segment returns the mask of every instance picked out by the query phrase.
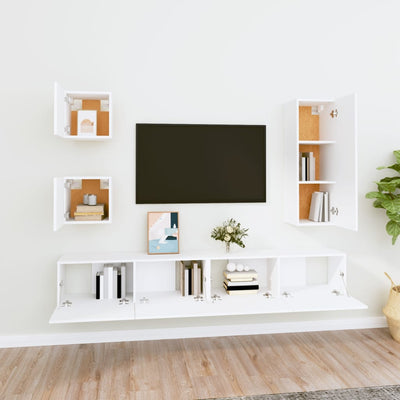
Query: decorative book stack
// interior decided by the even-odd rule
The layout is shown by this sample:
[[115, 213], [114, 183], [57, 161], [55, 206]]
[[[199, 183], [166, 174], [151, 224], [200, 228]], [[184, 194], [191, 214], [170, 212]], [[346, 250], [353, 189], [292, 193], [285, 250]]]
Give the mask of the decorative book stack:
[[186, 263], [182, 261], [176, 261], [176, 289], [179, 290], [182, 296], [187, 296], [192, 295], [197, 296], [201, 296], [203, 292], [203, 287], [202, 280], [203, 276], [201, 263], [197, 261], [190, 261], [190, 263]]
[[330, 222], [329, 209], [329, 192], [322, 192], [318, 191], [314, 193], [313, 191], [310, 205], [309, 216], [309, 220], [317, 222]]
[[224, 280], [223, 284], [226, 291], [229, 295], [248, 294], [253, 294], [258, 292], [259, 288], [258, 277], [258, 273], [253, 269], [246, 271], [233, 271], [231, 272], [227, 270], [224, 271], [225, 280]]
[[96, 277], [96, 291], [95, 298], [100, 300], [107, 299], [118, 299], [125, 298], [126, 294], [126, 267], [124, 264], [120, 266], [115, 266], [110, 264], [106, 264], [102, 271], [97, 272]]
[[313, 152], [300, 152], [299, 157], [299, 181], [314, 181], [316, 177], [315, 176], [315, 158], [313, 154]]
[[90, 205], [82, 204], [78, 204], [75, 211], [74, 216], [75, 221], [101, 221], [104, 217], [104, 204]]

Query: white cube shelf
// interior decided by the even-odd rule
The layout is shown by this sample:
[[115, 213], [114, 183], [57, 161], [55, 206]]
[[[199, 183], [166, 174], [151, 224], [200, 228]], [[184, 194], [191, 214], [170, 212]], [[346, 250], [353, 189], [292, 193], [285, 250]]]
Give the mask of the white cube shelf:
[[[81, 141], [102, 141], [112, 139], [112, 97], [110, 92], [98, 92], [72, 91], [66, 90], [56, 82], [54, 88], [54, 135], [58, 136], [65, 139]], [[95, 119], [95, 128], [93, 133], [86, 129], [81, 131], [78, 126], [79, 114], [80, 111], [93, 111], [95, 114], [93, 118]]]
[[[59, 230], [62, 226], [72, 224], [104, 224], [111, 223], [112, 219], [112, 182], [111, 177], [97, 176], [93, 177], [82, 176], [78, 177], [60, 177], [54, 178], [54, 204], [53, 227], [54, 231]], [[97, 204], [104, 204], [104, 215], [101, 216], [101, 220], [75, 220], [75, 213], [77, 210], [77, 205], [84, 204], [84, 194], [95, 194], [97, 198]], [[93, 212], [87, 212], [86, 215], [96, 215], [99, 211], [93, 209]]]

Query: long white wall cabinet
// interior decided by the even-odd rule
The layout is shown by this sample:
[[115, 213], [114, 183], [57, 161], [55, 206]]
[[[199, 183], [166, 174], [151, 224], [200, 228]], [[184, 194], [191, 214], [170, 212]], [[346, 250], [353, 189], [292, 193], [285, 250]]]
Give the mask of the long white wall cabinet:
[[[364, 309], [368, 307], [351, 296], [347, 288], [346, 255], [339, 251], [327, 249], [317, 250], [262, 250], [258, 251], [246, 250], [230, 253], [195, 252], [169, 255], [149, 255], [142, 253], [121, 253], [64, 255], [57, 261], [57, 306], [50, 319], [50, 323], [62, 323], [96, 321], [129, 320], [230, 315], [283, 313]], [[257, 271], [260, 288], [259, 293], [239, 295], [228, 295], [223, 288], [224, 277], [223, 272], [229, 262], [243, 264]], [[96, 300], [96, 276], [111, 270], [123, 269], [125, 276], [124, 297]], [[182, 296], [181, 290], [180, 261], [189, 264], [195, 260], [202, 266], [202, 292], [197, 295]]]
[[[65, 90], [60, 84], [54, 83], [54, 134], [62, 138], [71, 140], [100, 141], [108, 140], [112, 138], [112, 96], [110, 92], [98, 92], [76, 91]], [[89, 120], [93, 124], [89, 126], [86, 124]]]
[[[357, 115], [356, 94], [336, 99], [297, 99], [286, 105], [284, 109], [285, 141], [285, 221], [296, 226], [320, 226], [333, 225], [357, 231], [358, 225], [357, 175]], [[313, 192], [323, 192], [328, 193], [326, 210], [329, 210], [328, 215], [320, 222], [308, 219]], [[312, 153], [315, 160], [315, 166], [308, 166], [315, 170], [305, 179], [304, 173], [305, 166], [302, 162], [302, 155]]]
[[[78, 224], [104, 224], [111, 223], [112, 219], [112, 181], [111, 177], [97, 176], [76, 176], [74, 177], [58, 177], [54, 178], [54, 183], [53, 228], [55, 232], [65, 225]], [[86, 205], [84, 195], [96, 195], [96, 205]]]

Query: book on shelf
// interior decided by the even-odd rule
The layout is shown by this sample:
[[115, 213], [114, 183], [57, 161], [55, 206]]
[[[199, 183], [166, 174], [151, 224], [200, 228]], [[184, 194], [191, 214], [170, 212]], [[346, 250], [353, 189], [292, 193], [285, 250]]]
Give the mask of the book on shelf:
[[104, 298], [107, 299], [112, 299], [113, 297], [113, 266], [111, 265], [105, 265], [104, 268]]
[[77, 221], [100, 221], [103, 219], [103, 215], [76, 215], [76, 213], [75, 212], [74, 220]]
[[309, 220], [317, 222], [329, 222], [330, 218], [329, 213], [329, 192], [323, 192], [317, 191], [312, 193], [309, 214]]
[[239, 286], [247, 286], [258, 285], [259, 283], [257, 279], [253, 279], [250, 281], [232, 281], [228, 279], [225, 279], [223, 282], [224, 284], [232, 287]]
[[193, 284], [192, 291], [193, 295], [197, 296], [201, 294], [202, 292], [202, 271], [200, 263], [196, 261], [192, 261], [192, 270], [193, 278], [192, 280]]
[[251, 279], [258, 278], [258, 274], [256, 270], [252, 269], [248, 271], [233, 271], [231, 272], [227, 270], [222, 271], [225, 277], [226, 278], [232, 280], [236, 280]]
[[125, 264], [122, 264], [120, 268], [120, 276], [121, 276], [120, 281], [121, 291], [120, 290], [121, 297], [119, 298], [125, 298], [126, 296], [126, 268]]
[[300, 152], [299, 155], [299, 180], [302, 181], [314, 181], [315, 179], [315, 158], [313, 154], [313, 152]]
[[104, 212], [100, 211], [101, 212], [76, 212], [74, 213], [75, 217], [77, 215], [85, 216], [90, 215], [104, 215]]
[[113, 298], [117, 298], [118, 290], [118, 268], [114, 266], [113, 269]]
[[175, 281], [176, 285], [176, 289], [180, 292], [181, 296], [198, 295], [202, 294], [203, 287], [202, 286], [202, 267], [200, 262], [196, 261], [191, 261], [189, 265], [186, 261], [186, 265], [184, 261], [176, 261], [176, 277]]
[[185, 296], [189, 296], [189, 272], [190, 272], [188, 268], [185, 267], [184, 270], [184, 290], [183, 295]]
[[229, 285], [224, 282], [223, 284], [224, 288], [228, 291], [233, 291], [242, 290], [244, 291], [260, 289], [258, 284], [246, 285], [237, 285], [235, 286]]
[[254, 289], [252, 290], [226, 290], [226, 293], [230, 295], [238, 295], [253, 294], [257, 294], [259, 290], [258, 289]]
[[126, 267], [123, 263], [121, 266], [105, 265], [104, 264], [103, 271], [97, 272], [96, 277], [96, 299], [109, 299], [126, 298]]
[[76, 208], [76, 212], [80, 212], [84, 213], [91, 212], [103, 212], [104, 214], [104, 204], [91, 205], [79, 204], [78, 204]]
[[101, 272], [97, 272], [96, 277], [96, 299], [102, 300], [103, 298], [104, 300], [104, 274], [101, 270]]

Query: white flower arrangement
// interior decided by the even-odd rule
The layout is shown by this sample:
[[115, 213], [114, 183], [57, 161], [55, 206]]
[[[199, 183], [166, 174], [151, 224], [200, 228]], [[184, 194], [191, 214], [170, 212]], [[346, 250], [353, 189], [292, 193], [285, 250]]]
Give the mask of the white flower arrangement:
[[240, 223], [236, 222], [233, 218], [225, 221], [222, 226], [219, 226], [213, 229], [211, 236], [213, 239], [225, 242], [227, 251], [229, 251], [231, 243], [234, 243], [243, 248], [246, 247], [242, 239], [249, 235], [247, 234], [248, 228], [242, 228]]

